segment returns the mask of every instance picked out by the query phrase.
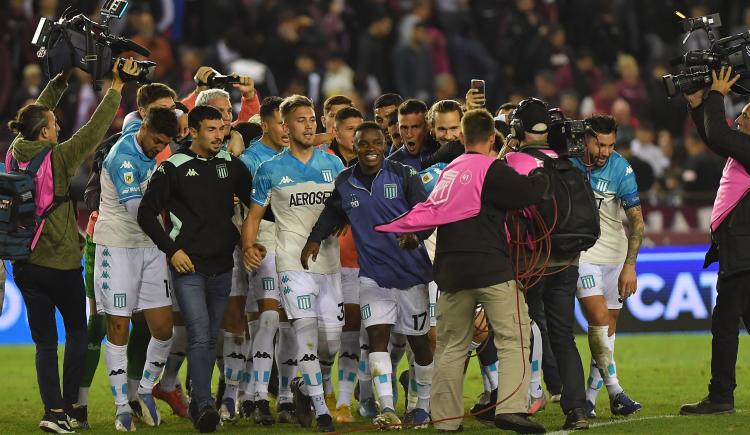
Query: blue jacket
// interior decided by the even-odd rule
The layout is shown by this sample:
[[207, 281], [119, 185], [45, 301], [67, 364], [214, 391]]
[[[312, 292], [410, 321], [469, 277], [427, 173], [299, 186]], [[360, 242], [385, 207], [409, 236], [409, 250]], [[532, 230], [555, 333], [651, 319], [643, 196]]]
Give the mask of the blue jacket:
[[[427, 195], [420, 177], [414, 169], [399, 163], [386, 159], [373, 181], [371, 190], [367, 189], [355, 175], [355, 171], [359, 171], [357, 164], [340, 173], [336, 180], [333, 194], [326, 202], [325, 208], [312, 230], [308, 240], [318, 242], [328, 237], [346, 219], [351, 224], [360, 267], [360, 275], [374, 280], [380, 287], [406, 289], [419, 284], [426, 284], [432, 281], [432, 267], [426, 251], [423, 245], [413, 250], [400, 249], [396, 234], [376, 232], [373, 227], [378, 224], [389, 221], [408, 211], [416, 204], [425, 200]], [[417, 234], [423, 240], [430, 236], [432, 231]]]

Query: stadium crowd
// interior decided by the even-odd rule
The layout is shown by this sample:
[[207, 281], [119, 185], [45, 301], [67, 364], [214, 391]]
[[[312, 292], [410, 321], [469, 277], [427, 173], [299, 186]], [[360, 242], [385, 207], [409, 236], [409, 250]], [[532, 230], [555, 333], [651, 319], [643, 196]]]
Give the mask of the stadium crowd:
[[[158, 398], [204, 433], [244, 417], [261, 424], [294, 423], [332, 433], [335, 423], [353, 423], [353, 396], [359, 413], [383, 429], [433, 426], [445, 432], [462, 431], [464, 361], [476, 350], [481, 361], [484, 392], [471, 413], [482, 422], [519, 433], [543, 433], [546, 428], [529, 417], [558, 401], [568, 430], [588, 429], [599, 391], [606, 388], [611, 415], [629, 416], [642, 408], [620, 387], [614, 357], [617, 317], [624, 301], [636, 291], [636, 260], [645, 232], [641, 203], [713, 203], [725, 163], [704, 144], [716, 134], [714, 113], [732, 117], [746, 134], [747, 105], [728, 92], [732, 77], [722, 69], [707, 94], [689, 94], [689, 117], [684, 98], [664, 99], [661, 80], [668, 58], [678, 53], [674, 28], [659, 20], [671, 14], [671, 5], [644, 1], [637, 16], [626, 1], [513, 1], [330, 1], [202, 2], [156, 1], [135, 3], [117, 31], [149, 49], [156, 64], [152, 85], [124, 86], [135, 67], [130, 59], [97, 94], [87, 73], [68, 69], [47, 82], [29, 44], [15, 42], [0, 49], [5, 77], [0, 94], [9, 128], [2, 137], [7, 169], [35, 167], [36, 184], [50, 196], [30, 255], [14, 263], [14, 276], [24, 298], [37, 351], [37, 376], [45, 412], [39, 428], [60, 434], [88, 428], [88, 393], [102, 350], [115, 407], [115, 429], [132, 432], [136, 422], [159, 426]], [[579, 181], [584, 199], [566, 212], [596, 217], [589, 244], [561, 247], [568, 230], [543, 216], [561, 176]], [[714, 371], [708, 398], [680, 409], [685, 415], [733, 412], [734, 367], [730, 347], [720, 348], [726, 364]], [[554, 106], [571, 119], [586, 119], [585, 149], [565, 167], [552, 162], [562, 156], [548, 144]], [[57, 1], [12, 1], [1, 20], [5, 41], [26, 41], [38, 16], [58, 17]], [[583, 363], [573, 340], [573, 305], [577, 297], [586, 315], [592, 359]], [[56, 358], [55, 307], [66, 320], [66, 350], [61, 390]], [[733, 26], [750, 27], [750, 9], [739, 2], [718, 2], [738, 20]], [[83, 248], [85, 279], [81, 280], [76, 208], [87, 218]], [[695, 17], [707, 13], [707, 2], [696, 2], [688, 12]], [[514, 219], [556, 229], [537, 234]], [[213, 77], [233, 73], [230, 86], [212, 85]], [[400, 384], [404, 388], [405, 415], [396, 415]], [[214, 365], [219, 367], [220, 391], [210, 391]], [[185, 358], [189, 364], [184, 387], [178, 373]], [[398, 376], [396, 369], [406, 354], [410, 369]], [[338, 385], [334, 388], [332, 366], [338, 360]], [[84, 294], [89, 298], [90, 314], [86, 325]], [[484, 80], [481, 89], [468, 85], [477, 77]], [[733, 150], [718, 153], [733, 163]], [[96, 2], [80, 2], [87, 11]]]

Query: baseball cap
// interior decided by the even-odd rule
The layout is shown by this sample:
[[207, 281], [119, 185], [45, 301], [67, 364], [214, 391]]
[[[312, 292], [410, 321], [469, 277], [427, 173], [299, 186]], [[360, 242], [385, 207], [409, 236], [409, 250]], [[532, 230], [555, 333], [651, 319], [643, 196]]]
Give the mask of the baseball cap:
[[542, 100], [536, 99], [529, 99], [521, 102], [519, 106], [513, 113], [512, 117], [521, 120], [523, 124], [525, 132], [540, 134], [546, 133], [551, 122], [551, 120], [547, 106]]

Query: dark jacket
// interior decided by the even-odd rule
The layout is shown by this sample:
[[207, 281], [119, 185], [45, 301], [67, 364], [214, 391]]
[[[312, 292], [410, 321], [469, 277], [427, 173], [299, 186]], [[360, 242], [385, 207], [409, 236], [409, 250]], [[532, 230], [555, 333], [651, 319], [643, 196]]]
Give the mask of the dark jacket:
[[[169, 258], [181, 248], [189, 256], [197, 271], [210, 276], [230, 271], [233, 266], [233, 253], [240, 235], [232, 220], [234, 213], [234, 195], [244, 204], [249, 207], [253, 179], [244, 163], [223, 150], [209, 160], [198, 156], [188, 148], [180, 150], [162, 163], [152, 176], [138, 210], [138, 222], [143, 230]], [[166, 231], [157, 219], [163, 209], [169, 216]]]
[[[750, 204], [750, 195], [745, 195], [711, 235], [712, 243], [710, 248], [705, 257], [704, 268], [717, 261], [719, 261], [719, 277], [725, 279], [733, 275], [750, 270]], [[699, 134], [710, 149], [720, 156], [726, 158], [732, 157], [746, 168], [750, 173], [750, 135], [732, 129], [727, 125], [723, 97], [719, 92], [711, 91], [700, 106], [691, 110], [691, 115]]]

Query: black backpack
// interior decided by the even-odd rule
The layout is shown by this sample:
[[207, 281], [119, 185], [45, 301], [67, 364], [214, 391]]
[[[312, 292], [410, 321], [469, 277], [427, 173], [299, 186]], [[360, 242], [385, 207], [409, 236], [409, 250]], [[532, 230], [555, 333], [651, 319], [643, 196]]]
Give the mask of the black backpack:
[[600, 219], [599, 212], [592, 187], [584, 175], [567, 157], [553, 158], [536, 149], [526, 148], [521, 151], [542, 161], [553, 185], [553, 196], [555, 201], [547, 200], [538, 205], [538, 210], [548, 228], [554, 224], [551, 234], [551, 245], [552, 253], [556, 256], [569, 258], [594, 246], [600, 235]]
[[114, 145], [121, 137], [123, 133], [116, 133], [104, 140], [96, 149], [94, 153], [92, 168], [84, 192], [84, 201], [87, 207], [91, 212], [99, 209], [101, 191], [100, 176], [103, 163], [109, 152]]

